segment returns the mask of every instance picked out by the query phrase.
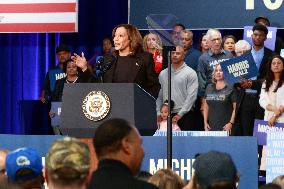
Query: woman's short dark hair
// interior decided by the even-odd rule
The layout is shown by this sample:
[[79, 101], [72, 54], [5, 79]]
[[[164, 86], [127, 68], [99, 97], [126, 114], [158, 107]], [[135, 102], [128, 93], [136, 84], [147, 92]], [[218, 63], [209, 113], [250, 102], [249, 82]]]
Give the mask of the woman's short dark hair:
[[236, 37], [232, 35], [225, 35], [222, 40], [222, 47], [224, 47], [224, 44], [226, 40], [230, 38], [233, 39], [233, 40], [236, 44], [237, 40]]
[[63, 63], [63, 70], [65, 74], [67, 71], [67, 66], [70, 62], [74, 62], [73, 61], [71, 58], [67, 60]]
[[186, 28], [183, 24], [179, 23], [177, 23], [172, 27], [174, 28], [178, 26], [182, 28], [182, 30], [185, 30]]

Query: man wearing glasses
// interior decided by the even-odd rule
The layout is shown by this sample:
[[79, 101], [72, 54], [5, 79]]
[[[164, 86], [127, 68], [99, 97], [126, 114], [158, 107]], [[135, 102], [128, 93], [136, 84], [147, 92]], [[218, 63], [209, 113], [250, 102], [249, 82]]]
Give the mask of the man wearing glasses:
[[200, 56], [198, 65], [197, 70], [199, 88], [198, 90], [198, 94], [201, 98], [201, 112], [203, 109], [204, 99], [204, 95], [206, 87], [209, 83], [211, 83], [212, 78], [212, 74], [214, 66], [228, 59], [233, 57], [233, 55], [229, 52], [222, 49], [222, 37], [220, 31], [216, 29], [209, 29], [206, 35], [208, 36], [210, 49], [206, 52], [204, 53]]

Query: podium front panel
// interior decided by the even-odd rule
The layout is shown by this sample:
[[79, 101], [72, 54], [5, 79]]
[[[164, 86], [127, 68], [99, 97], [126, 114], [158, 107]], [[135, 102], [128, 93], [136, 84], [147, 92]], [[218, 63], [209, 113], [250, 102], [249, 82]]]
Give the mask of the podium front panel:
[[[155, 125], [156, 121], [155, 119], [156, 115], [155, 110], [155, 99], [138, 86], [136, 84], [128, 83], [123, 84], [119, 83], [75, 83], [73, 84], [65, 84], [62, 98], [63, 100], [62, 104], [61, 123], [60, 128], [63, 134], [76, 137], [93, 137], [96, 129], [104, 120], [112, 118], [122, 118], [127, 120], [131, 124], [135, 125], [142, 134], [152, 135], [156, 129]], [[92, 92], [96, 92], [101, 91], [108, 96], [110, 103], [110, 109], [108, 115], [103, 119], [96, 121], [91, 120], [86, 117], [83, 111], [83, 102], [87, 95]]]

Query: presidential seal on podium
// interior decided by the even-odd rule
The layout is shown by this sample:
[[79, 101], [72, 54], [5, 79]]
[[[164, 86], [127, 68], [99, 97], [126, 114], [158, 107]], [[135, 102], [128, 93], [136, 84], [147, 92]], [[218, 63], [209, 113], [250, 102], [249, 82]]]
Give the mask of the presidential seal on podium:
[[110, 110], [111, 105], [110, 104], [110, 100], [109, 98], [104, 92], [100, 91], [92, 91], [84, 98], [82, 106], [82, 110], [86, 118], [93, 121], [99, 121], [105, 118], [108, 114]]

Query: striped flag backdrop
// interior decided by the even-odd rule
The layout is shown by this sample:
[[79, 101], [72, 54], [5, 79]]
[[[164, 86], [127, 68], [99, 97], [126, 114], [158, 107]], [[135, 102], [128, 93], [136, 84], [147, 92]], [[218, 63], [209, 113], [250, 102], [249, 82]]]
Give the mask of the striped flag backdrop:
[[4, 33], [19, 32], [78, 32], [78, 0], [0, 0], [0, 32]]

